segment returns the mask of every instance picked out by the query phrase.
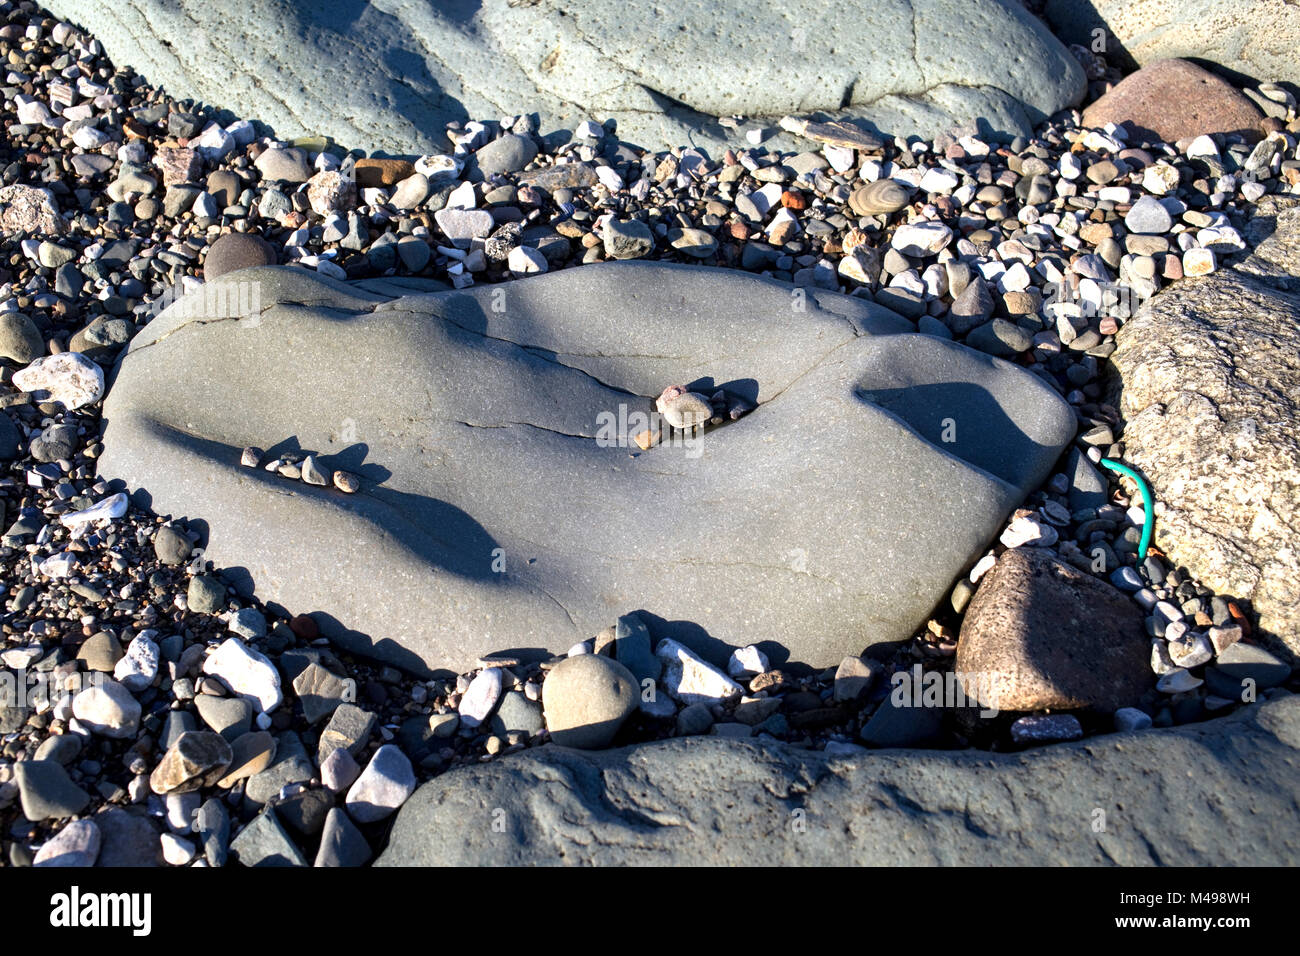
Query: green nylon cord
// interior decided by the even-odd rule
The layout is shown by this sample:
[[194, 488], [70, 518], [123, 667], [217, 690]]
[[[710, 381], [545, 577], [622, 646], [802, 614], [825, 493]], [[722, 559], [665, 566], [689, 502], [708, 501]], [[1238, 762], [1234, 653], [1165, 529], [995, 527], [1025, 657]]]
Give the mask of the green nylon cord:
[[1144, 525], [1138, 553], [1139, 561], [1145, 561], [1153, 530], [1154, 521], [1153, 498], [1150, 487], [1143, 478], [1130, 468], [1113, 460], [1104, 457], [1099, 460], [1101, 465], [1113, 471], [1131, 478], [1137, 485], [1142, 498], [1144, 511]]

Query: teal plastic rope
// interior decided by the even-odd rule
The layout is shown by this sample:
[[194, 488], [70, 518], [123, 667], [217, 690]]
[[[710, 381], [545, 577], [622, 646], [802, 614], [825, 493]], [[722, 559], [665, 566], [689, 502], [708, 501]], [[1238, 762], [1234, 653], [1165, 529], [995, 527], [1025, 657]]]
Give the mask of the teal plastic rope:
[[1137, 485], [1143, 501], [1144, 517], [1144, 525], [1138, 553], [1139, 561], [1145, 561], [1153, 531], [1154, 520], [1153, 497], [1150, 487], [1143, 478], [1130, 468], [1113, 460], [1104, 457], [1100, 459], [1100, 464], [1113, 471], [1131, 478]]

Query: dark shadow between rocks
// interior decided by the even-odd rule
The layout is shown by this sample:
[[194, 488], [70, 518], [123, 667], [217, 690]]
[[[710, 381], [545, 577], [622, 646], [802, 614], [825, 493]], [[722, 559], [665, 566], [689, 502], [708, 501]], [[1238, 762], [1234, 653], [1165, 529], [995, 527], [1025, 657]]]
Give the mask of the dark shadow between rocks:
[[[416, 654], [390, 638], [378, 639], [348, 627], [337, 618], [323, 611], [313, 611], [306, 615], [316, 622], [322, 633], [330, 633], [332, 642], [352, 653], [394, 666], [425, 679], [448, 679], [457, 676], [455, 671], [448, 668], [432, 669]], [[281, 610], [273, 604], [267, 604], [281, 614], [292, 617], [292, 613]]]
[[[1121, 69], [1126, 76], [1141, 67], [1135, 56], [1119, 38], [1092, 0], [1049, 0], [1044, 18], [1054, 36], [1067, 46], [1073, 43], [1092, 49], [1099, 38], [1104, 44], [1103, 54], [1109, 63]], [[1186, 60], [1241, 87], [1256, 85], [1270, 77], [1256, 77], [1220, 62], [1190, 55], [1181, 55], [1177, 57]]]
[[[1138, 69], [1137, 61], [1122, 43], [1098, 10], [1093, 0], [1049, 0], [1043, 18], [1053, 34], [1067, 47], [1073, 42], [1091, 49], [1098, 38], [1096, 31], [1101, 30], [1105, 57], [1108, 62], [1123, 69], [1126, 74]], [[1065, 6], [1068, 19], [1059, 15], [1056, 8]]]
[[987, 118], [981, 116], [975, 118], [974, 122], [977, 138], [981, 139], [987, 142], [996, 142], [1005, 137], [1005, 133], [998, 131]]
[[365, 481], [380, 484], [392, 477], [391, 471], [375, 462], [367, 462], [366, 458], [369, 452], [368, 444], [357, 442], [338, 452], [318, 456], [322, 466], [334, 470], [343, 470], [356, 474]]
[[692, 650], [711, 663], [724, 665], [735, 647], [713, 636], [703, 627], [691, 621], [679, 620], [670, 621], [644, 609], [637, 609], [634, 613], [642, 619], [650, 633], [652, 649], [663, 639], [672, 639]]
[[[984, 388], [973, 383], [952, 382], [948, 383], [914, 384], [896, 388], [868, 388], [858, 385], [854, 393], [861, 399], [897, 417], [934, 446], [971, 464], [1013, 485], [1019, 485], [1029, 479], [1027, 464], [1034, 456], [1039, 456], [1050, 447], [1033, 440], [1003, 409], [997, 397]], [[1004, 436], [1000, 442], [988, 441], [991, 435]]]
[[685, 383], [685, 387], [690, 391], [710, 397], [719, 390], [744, 399], [753, 405], [758, 406], [759, 383], [753, 378], [734, 379], [720, 384], [715, 383], [713, 377], [704, 377]]
[[[724, 669], [731, 654], [737, 647], [711, 635], [703, 626], [689, 620], [669, 620], [642, 608], [633, 612], [642, 619], [650, 633], [652, 648], [664, 639], [674, 640], [698, 654], [707, 661]], [[794, 673], [810, 672], [810, 666], [791, 661], [789, 649], [775, 640], [762, 640], [754, 643], [767, 657], [772, 667], [782, 667]]]

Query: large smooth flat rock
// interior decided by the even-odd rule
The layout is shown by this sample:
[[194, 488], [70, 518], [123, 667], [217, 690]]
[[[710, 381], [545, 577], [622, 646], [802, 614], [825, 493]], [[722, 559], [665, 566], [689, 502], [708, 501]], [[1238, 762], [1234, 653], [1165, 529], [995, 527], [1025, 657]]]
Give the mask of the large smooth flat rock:
[[1163, 551], [1219, 593], [1246, 600], [1267, 640], [1294, 663], [1300, 655], [1300, 554], [1294, 545], [1300, 524], [1300, 448], [1296, 424], [1300, 416], [1300, 200], [1266, 197], [1242, 232], [1253, 252], [1236, 264], [1203, 278], [1186, 280], [1152, 298], [1120, 331], [1112, 361], [1118, 376], [1120, 408], [1127, 421], [1123, 436], [1127, 459], [1150, 480], [1159, 505], [1154, 540]]
[[1300, 697], [1285, 695], [1223, 719], [1176, 729], [1111, 735], [1011, 754], [901, 750], [837, 757], [762, 742], [689, 737], [596, 753], [547, 746], [449, 772], [423, 785], [401, 809], [379, 865], [830, 865], [1296, 865], [1300, 849]]
[[[735, 271], [656, 263], [614, 263], [577, 268], [494, 286], [412, 295], [417, 282], [343, 284], [291, 266], [242, 270], [217, 279], [201, 298], [182, 298], [135, 337], [107, 398], [101, 475], [123, 479], [159, 512], [201, 519], [209, 529], [205, 557], [265, 598], [298, 612], [316, 612], [325, 631], [352, 648], [410, 666], [463, 667], [488, 651], [560, 652], [634, 610], [643, 611], [656, 638], [674, 637], [718, 663], [735, 647], [758, 642], [773, 658], [827, 666], [876, 642], [906, 639], [997, 532], [1006, 514], [1045, 477], [1076, 428], [1071, 411], [1051, 389], [1020, 368], [912, 330], [909, 322], [872, 303], [818, 290], [806, 298], [786, 284]], [[662, 389], [673, 384], [726, 389], [759, 405], [749, 416], [705, 432], [694, 444], [668, 443], [643, 453], [627, 440]], [[353, 496], [239, 465], [246, 446], [316, 453], [324, 466], [361, 475], [361, 491]]]
[[403, 153], [441, 149], [445, 123], [538, 111], [544, 131], [573, 127], [583, 119], [617, 118], [621, 138], [651, 149], [740, 139], [717, 124], [715, 118], [736, 113], [766, 118], [771, 126], [784, 114], [820, 112], [863, 118], [889, 133], [932, 135], [956, 124], [1007, 135], [1028, 134], [1034, 122], [1079, 100], [1086, 85], [1080, 66], [1042, 24], [1012, 0], [880, 0], [845, 11], [844, 4], [818, 0], [793, 4], [772, 0], [693, 0], [662, 5], [593, 0], [576, 5], [555, 0], [484, 0], [431, 3], [408, 0], [250, 0], [235, 14], [218, 4], [192, 0], [49, 0], [52, 11], [92, 30], [116, 63], [129, 64], [171, 93], [241, 110], [272, 125], [281, 137], [326, 133], [347, 146]]

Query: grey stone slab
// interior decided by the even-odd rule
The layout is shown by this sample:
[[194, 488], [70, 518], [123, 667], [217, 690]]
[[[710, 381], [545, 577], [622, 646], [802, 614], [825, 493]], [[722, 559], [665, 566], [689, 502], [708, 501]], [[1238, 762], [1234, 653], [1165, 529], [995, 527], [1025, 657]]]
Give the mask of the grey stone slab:
[[288, 867], [309, 865], [302, 852], [290, 838], [279, 821], [273, 808], [267, 807], [235, 837], [230, 846], [230, 855], [234, 862], [246, 867]]
[[245, 785], [245, 796], [248, 802], [257, 805], [263, 804], [270, 800], [286, 786], [310, 780], [314, 774], [313, 766], [300, 737], [292, 731], [286, 731], [276, 736], [276, 760], [268, 768], [250, 777]]
[[[637, 610], [656, 641], [670, 636], [720, 665], [733, 648], [756, 642], [777, 666], [789, 658], [827, 667], [873, 643], [907, 638], [998, 531], [1006, 514], [1046, 477], [1076, 427], [1071, 411], [1052, 390], [1019, 367], [913, 331], [913, 325], [875, 304], [815, 289], [805, 299], [786, 284], [734, 271], [655, 263], [614, 263], [567, 270], [502, 285], [391, 298], [292, 268], [253, 269], [225, 276], [231, 302], [255, 299], [261, 307], [211, 322], [181, 299], [136, 336], [108, 396], [101, 476], [120, 479], [157, 511], [203, 516], [209, 530], [205, 553], [236, 586], [299, 613], [312, 611], [324, 632], [347, 648], [411, 667], [464, 669], [486, 653], [555, 654]], [[641, 452], [630, 439], [660, 392], [670, 384], [726, 389], [759, 406], [740, 420]], [[348, 495], [239, 465], [247, 445], [313, 452], [324, 465], [360, 475], [360, 492]]]
[[148, 816], [142, 807], [121, 808], [110, 807], [97, 813], [91, 818], [99, 828], [101, 836], [101, 848], [97, 861], [98, 867], [152, 867], [164, 865], [160, 841], [161, 826]]
[[1294, 865], [1300, 858], [1300, 696], [1284, 695], [1222, 719], [1171, 729], [1110, 735], [1012, 753], [977, 751], [882, 751], [833, 757], [773, 743], [705, 737], [682, 738], [611, 751], [587, 752], [548, 746], [449, 772], [423, 785], [401, 809], [378, 865], [800, 865], [823, 866], [866, 865]]
[[775, 125], [783, 114], [816, 111], [819, 115], [861, 118], [890, 133], [931, 135], [959, 122], [1010, 135], [1027, 134], [1033, 122], [1079, 100], [1085, 88], [1079, 65], [1041, 22], [1018, 5], [990, 0], [883, 0], [851, 9], [825, 2], [799, 4], [796, 15], [781, 0], [688, 0], [663, 7], [596, 0], [573, 6], [560, 0], [412, 3], [323, 0], [249, 0], [234, 17], [222, 6], [195, 0], [50, 0], [51, 10], [92, 30], [110, 56], [175, 95], [248, 111], [285, 137], [326, 133], [349, 147], [405, 153], [441, 148], [445, 123], [538, 111], [544, 131], [614, 118], [623, 139], [654, 149], [697, 143], [742, 142], [742, 132], [719, 127], [715, 117], [743, 113]]

